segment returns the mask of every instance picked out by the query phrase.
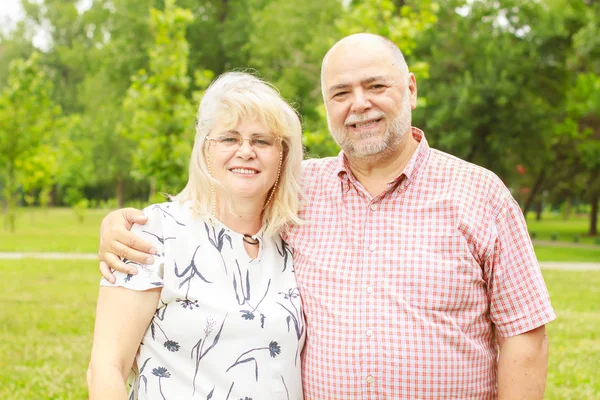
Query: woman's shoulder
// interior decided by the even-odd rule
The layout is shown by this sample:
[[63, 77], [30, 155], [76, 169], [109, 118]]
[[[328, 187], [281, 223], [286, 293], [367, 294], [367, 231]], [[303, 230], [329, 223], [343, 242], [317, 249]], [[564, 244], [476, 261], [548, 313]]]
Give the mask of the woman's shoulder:
[[190, 207], [186, 204], [178, 201], [172, 201], [170, 202], [156, 203], [150, 205], [143, 209], [143, 213], [147, 216], [149, 220], [153, 218], [161, 220], [164, 223], [174, 223], [180, 226], [187, 226], [193, 219]]

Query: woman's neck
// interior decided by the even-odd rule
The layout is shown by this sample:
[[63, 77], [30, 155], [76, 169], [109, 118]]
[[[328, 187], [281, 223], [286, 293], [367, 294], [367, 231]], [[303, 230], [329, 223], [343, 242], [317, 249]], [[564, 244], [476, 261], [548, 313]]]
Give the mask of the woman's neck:
[[252, 199], [234, 199], [231, 203], [231, 208], [228, 201], [218, 201], [217, 212], [217, 218], [229, 228], [238, 233], [245, 234], [254, 235], [261, 229], [262, 223], [262, 215], [264, 200], [260, 201], [255, 201]]

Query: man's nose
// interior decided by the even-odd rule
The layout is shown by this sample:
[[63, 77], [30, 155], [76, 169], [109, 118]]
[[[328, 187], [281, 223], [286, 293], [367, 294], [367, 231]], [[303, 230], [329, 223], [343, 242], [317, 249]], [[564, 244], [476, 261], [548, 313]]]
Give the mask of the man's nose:
[[361, 113], [371, 108], [370, 100], [367, 93], [366, 93], [361, 89], [355, 91], [352, 104], [351, 111], [357, 113]]

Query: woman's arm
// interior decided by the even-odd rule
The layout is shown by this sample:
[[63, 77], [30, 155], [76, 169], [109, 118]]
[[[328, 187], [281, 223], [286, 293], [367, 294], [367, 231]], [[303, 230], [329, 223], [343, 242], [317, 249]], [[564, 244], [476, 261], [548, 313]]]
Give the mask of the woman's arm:
[[92, 354], [87, 377], [90, 399], [127, 399], [126, 379], [133, 362], [143, 336], [156, 310], [162, 288], [158, 288], [142, 291], [137, 291], [121, 287], [111, 287], [101, 286], [97, 306]]

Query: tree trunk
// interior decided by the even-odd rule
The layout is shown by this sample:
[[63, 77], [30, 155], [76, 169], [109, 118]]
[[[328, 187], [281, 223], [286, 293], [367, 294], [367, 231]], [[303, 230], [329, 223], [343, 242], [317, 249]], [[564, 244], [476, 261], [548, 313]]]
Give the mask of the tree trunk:
[[539, 200], [536, 203], [536, 221], [541, 221], [542, 211], [543, 211], [542, 202], [543, 201]]
[[118, 204], [118, 208], [122, 208], [124, 207], [125, 197], [125, 183], [123, 177], [119, 177], [117, 178], [117, 182], [116, 195]]
[[397, 15], [401, 15], [401, 8], [406, 4], [406, 0], [393, 0], [394, 8], [395, 6], [395, 11]]
[[150, 180], [150, 187], [148, 200], [151, 204], [156, 190], [156, 181], [155, 177], [151, 177]]
[[15, 232], [16, 216], [16, 209], [18, 201], [16, 187], [16, 183], [14, 167], [14, 162], [9, 163], [8, 172], [6, 176], [5, 197], [7, 206], [6, 210], [5, 229], [7, 229], [11, 232]]
[[598, 233], [597, 228], [598, 211], [598, 207], [600, 200], [600, 194], [597, 192], [593, 194], [591, 201], [590, 225], [588, 234], [591, 236], [597, 236]]
[[572, 207], [572, 204], [570, 196], [566, 201], [564, 215], [563, 217], [566, 222], [569, 219]]
[[597, 226], [598, 218], [598, 208], [600, 200], [600, 184], [598, 183], [600, 180], [600, 169], [597, 169], [591, 173], [589, 184], [590, 192], [591, 213], [590, 214], [590, 226], [588, 234], [591, 236], [597, 236], [598, 234]]
[[541, 189], [545, 178], [546, 170], [542, 169], [536, 180], [534, 185], [530, 192], [528, 197], [523, 207], [523, 213], [525, 216], [531, 207], [537, 194]]
[[8, 199], [6, 199], [3, 204], [4, 217], [3, 220], [3, 226], [4, 230], [8, 230]]

